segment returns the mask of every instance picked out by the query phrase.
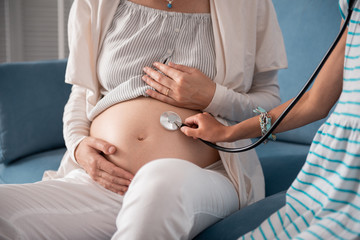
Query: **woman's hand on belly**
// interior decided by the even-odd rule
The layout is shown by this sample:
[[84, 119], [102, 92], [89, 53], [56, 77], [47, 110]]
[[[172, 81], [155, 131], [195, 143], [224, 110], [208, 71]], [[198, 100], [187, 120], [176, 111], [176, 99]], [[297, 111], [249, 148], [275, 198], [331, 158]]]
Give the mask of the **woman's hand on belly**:
[[176, 64], [170, 62], [168, 65], [157, 62], [153, 65], [163, 73], [161, 73], [149, 67], [144, 68], [145, 75], [143, 76], [143, 80], [157, 91], [147, 90], [147, 94], [153, 98], [175, 106], [196, 110], [203, 110], [209, 105], [215, 93], [216, 88], [216, 84], [208, 77], [199, 70], [198, 69]]
[[123, 195], [127, 190], [133, 176], [131, 173], [117, 166], [105, 158], [104, 154], [108, 156], [115, 154], [116, 150], [115, 146], [103, 140], [92, 137], [87, 137], [82, 140], [78, 146], [75, 151], [75, 156], [76, 160], [85, 170], [91, 177], [95, 181], [107, 189], [113, 192]]

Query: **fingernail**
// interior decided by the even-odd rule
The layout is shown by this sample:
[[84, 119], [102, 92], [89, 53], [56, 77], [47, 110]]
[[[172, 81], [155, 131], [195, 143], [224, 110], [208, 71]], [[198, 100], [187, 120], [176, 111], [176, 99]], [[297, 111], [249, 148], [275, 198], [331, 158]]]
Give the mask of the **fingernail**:
[[154, 62], [153, 65], [157, 67], [159, 64], [158, 62]]
[[116, 148], [112, 146], [111, 147], [110, 146], [108, 150], [109, 152], [110, 153], [114, 153], [116, 149]]
[[144, 71], [146, 72], [147, 71], [147, 67], [144, 67], [143, 70]]

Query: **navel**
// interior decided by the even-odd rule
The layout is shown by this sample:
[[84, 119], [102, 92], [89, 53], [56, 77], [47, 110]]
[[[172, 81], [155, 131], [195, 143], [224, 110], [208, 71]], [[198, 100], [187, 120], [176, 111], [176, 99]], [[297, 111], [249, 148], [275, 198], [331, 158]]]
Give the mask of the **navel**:
[[139, 135], [138, 137], [137, 135], [137, 140], [140, 141], [140, 142], [145, 140], [147, 138], [143, 135]]

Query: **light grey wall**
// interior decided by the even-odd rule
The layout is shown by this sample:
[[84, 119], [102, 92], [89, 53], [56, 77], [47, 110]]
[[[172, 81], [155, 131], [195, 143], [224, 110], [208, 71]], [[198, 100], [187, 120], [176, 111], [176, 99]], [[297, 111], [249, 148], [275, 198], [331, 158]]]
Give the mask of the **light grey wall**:
[[[32, 61], [52, 59], [65, 58], [68, 56], [67, 38], [67, 24], [68, 14], [73, 0], [0, 0], [0, 62], [25, 61]], [[58, 7], [64, 7], [59, 11]], [[62, 24], [58, 23], [62, 20]]]
[[0, 62], [4, 62], [6, 59], [6, 55], [5, 38], [5, 11], [4, 0], [0, 0]]

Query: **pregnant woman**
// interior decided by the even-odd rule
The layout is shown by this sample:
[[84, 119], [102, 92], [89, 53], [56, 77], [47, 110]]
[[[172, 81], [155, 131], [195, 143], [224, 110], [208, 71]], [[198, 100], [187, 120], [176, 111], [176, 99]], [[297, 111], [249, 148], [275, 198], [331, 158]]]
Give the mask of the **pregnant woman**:
[[[66, 74], [66, 82], [74, 85], [64, 112], [64, 135], [67, 151], [57, 172], [46, 172], [43, 181], [31, 184], [0, 186], [0, 236], [14, 239], [191, 239], [208, 226], [225, 217], [238, 209], [264, 197], [264, 185], [261, 167], [254, 151], [236, 155], [219, 153], [197, 140], [188, 138], [179, 131], [168, 131], [162, 127], [159, 120], [164, 111], [174, 111], [183, 119], [202, 111], [210, 112], [226, 125], [249, 118], [255, 105], [270, 109], [279, 104], [277, 71], [287, 65], [281, 32], [270, 0], [231, 0], [227, 1], [207, 0], [167, 0], [75, 0], [69, 16], [69, 44], [70, 52]], [[233, 144], [247, 144], [249, 140], [243, 140]]]

